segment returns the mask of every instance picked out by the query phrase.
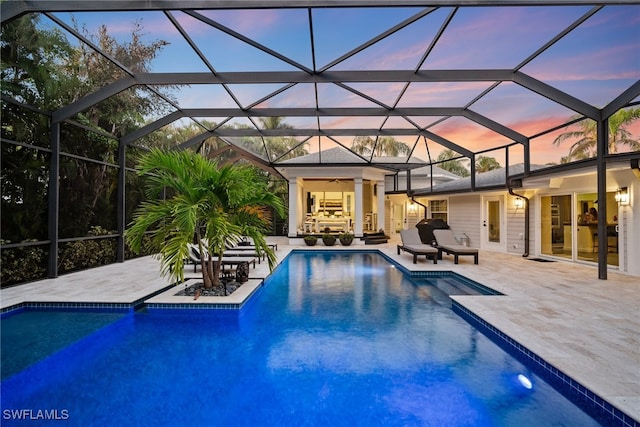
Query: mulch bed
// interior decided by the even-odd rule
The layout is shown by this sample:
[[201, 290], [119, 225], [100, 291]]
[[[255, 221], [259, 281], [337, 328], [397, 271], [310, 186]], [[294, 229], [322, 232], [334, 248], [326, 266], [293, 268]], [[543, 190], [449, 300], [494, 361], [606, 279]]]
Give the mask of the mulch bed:
[[197, 291], [199, 293], [199, 297], [206, 296], [227, 296], [232, 294], [235, 290], [239, 288], [242, 284], [235, 281], [228, 281], [226, 287], [226, 293], [222, 281], [219, 286], [215, 286], [209, 289], [205, 289], [202, 282], [197, 282], [187, 287], [175, 294], [177, 296], [191, 296], [195, 297]]

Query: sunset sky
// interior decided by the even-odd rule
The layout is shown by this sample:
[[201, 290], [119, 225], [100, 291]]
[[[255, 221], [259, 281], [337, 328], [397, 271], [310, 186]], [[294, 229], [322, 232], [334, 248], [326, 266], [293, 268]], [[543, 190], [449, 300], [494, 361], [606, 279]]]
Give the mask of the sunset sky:
[[[600, 109], [640, 79], [640, 5], [606, 6], [519, 70]], [[312, 10], [313, 51], [308, 9], [287, 9], [195, 11], [289, 58], [307, 68], [320, 70], [341, 56], [390, 28], [424, 10], [420, 8], [320, 8]], [[587, 6], [564, 6], [560, 7], [461, 7], [420, 68], [424, 70], [457, 69], [513, 69], [591, 9]], [[165, 40], [169, 43], [152, 64], [153, 72], [209, 72], [205, 66], [163, 12], [83, 12], [74, 14], [56, 13], [57, 17], [70, 24], [72, 15], [93, 34], [99, 25], [106, 25], [111, 35], [119, 40], [129, 40], [134, 20], [142, 23], [146, 41]], [[414, 70], [441, 26], [452, 12], [452, 8], [439, 8], [344, 61], [335, 64], [330, 70]], [[530, 137], [567, 121], [576, 113], [514, 83], [504, 82], [468, 108]], [[173, 15], [217, 71], [297, 71], [296, 67], [267, 54], [181, 11], [174, 11]], [[443, 82], [439, 83], [412, 83], [398, 103], [397, 107], [434, 107], [465, 106], [490, 86], [493, 82]], [[509, 143], [508, 139], [462, 117], [453, 117], [432, 126], [440, 117], [411, 118], [419, 125], [474, 152]], [[177, 94], [182, 108], [235, 108], [236, 104], [220, 85], [193, 85]], [[379, 107], [370, 101], [332, 84], [319, 84], [317, 96], [321, 107]], [[299, 84], [256, 107], [315, 107], [316, 97], [314, 84]], [[554, 147], [551, 142], [562, 130], [532, 141], [532, 163], [558, 162], [560, 157], [567, 154], [568, 147]], [[404, 84], [358, 83], [351, 87], [390, 106], [396, 102]], [[232, 91], [243, 106], [250, 105], [283, 85], [230, 85]], [[381, 127], [383, 117], [321, 118], [321, 125], [326, 128]], [[286, 122], [298, 128], [313, 128], [317, 126], [316, 118], [285, 118]], [[397, 116], [384, 125], [389, 128], [413, 128], [407, 120]], [[434, 158], [443, 147], [429, 141], [430, 154]], [[413, 155], [427, 156], [422, 142]], [[413, 147], [416, 137], [397, 137]], [[640, 138], [640, 123], [631, 129], [635, 138]], [[321, 150], [336, 145], [330, 141], [320, 141]], [[56, 23], [44, 18], [41, 25], [57, 28]], [[318, 150], [318, 137], [308, 149]], [[205, 118], [218, 123], [226, 118]], [[247, 119], [233, 119], [237, 123], [248, 123]], [[510, 154], [517, 158], [519, 149]], [[341, 138], [347, 146], [349, 138]]]

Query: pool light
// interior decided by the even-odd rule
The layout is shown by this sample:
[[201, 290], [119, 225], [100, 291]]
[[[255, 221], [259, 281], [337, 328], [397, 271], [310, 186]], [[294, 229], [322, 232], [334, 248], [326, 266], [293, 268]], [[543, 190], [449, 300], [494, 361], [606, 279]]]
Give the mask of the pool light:
[[517, 377], [518, 380], [522, 386], [529, 390], [532, 389], [533, 386], [531, 381], [529, 378], [522, 374], [519, 374]]

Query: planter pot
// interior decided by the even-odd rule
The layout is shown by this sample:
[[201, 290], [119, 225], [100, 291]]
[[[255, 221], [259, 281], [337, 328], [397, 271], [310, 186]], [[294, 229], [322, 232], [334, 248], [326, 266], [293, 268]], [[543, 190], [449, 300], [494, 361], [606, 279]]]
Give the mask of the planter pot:
[[312, 239], [308, 238], [305, 238], [304, 241], [307, 246], [314, 246], [316, 244], [317, 240], [317, 238]]
[[335, 244], [336, 240], [336, 238], [334, 237], [323, 237], [322, 239], [325, 246], [332, 246]]
[[248, 281], [249, 271], [249, 263], [245, 261], [238, 263], [238, 265], [236, 271], [236, 281], [239, 283], [244, 283]]
[[353, 240], [353, 238], [339, 238], [341, 245], [346, 246], [348, 246], [352, 244]]

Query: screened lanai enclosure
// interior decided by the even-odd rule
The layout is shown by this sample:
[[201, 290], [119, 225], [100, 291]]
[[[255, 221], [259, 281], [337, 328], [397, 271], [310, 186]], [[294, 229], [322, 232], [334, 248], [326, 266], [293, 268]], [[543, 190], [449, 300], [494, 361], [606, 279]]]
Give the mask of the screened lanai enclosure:
[[[598, 196], [604, 201], [607, 163], [637, 158], [640, 147], [626, 130], [607, 132], [637, 114], [640, 90], [640, 6], [635, 1], [359, 0], [332, 1], [240, 0], [196, 1], [184, 0], [76, 1], [36, 0], [0, 2], [2, 26], [2, 286], [48, 277], [92, 266], [122, 261], [132, 256], [122, 237], [135, 209], [146, 197], [134, 168], [138, 156], [153, 147], [196, 151], [221, 163], [247, 163], [260, 169], [274, 190], [287, 200], [287, 185], [279, 166], [307, 166], [309, 157], [319, 166], [373, 166], [394, 177], [417, 168], [468, 165], [469, 191], [475, 191], [482, 163], [495, 163], [505, 171], [501, 186], [509, 189], [533, 169], [561, 170], [592, 162], [598, 170]], [[275, 218], [272, 234], [283, 234], [284, 218]], [[518, 176], [509, 176], [510, 166], [522, 165]], [[414, 191], [397, 187], [385, 191]]]

